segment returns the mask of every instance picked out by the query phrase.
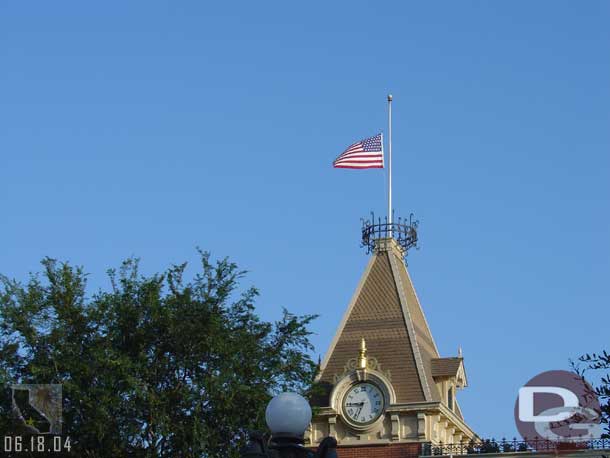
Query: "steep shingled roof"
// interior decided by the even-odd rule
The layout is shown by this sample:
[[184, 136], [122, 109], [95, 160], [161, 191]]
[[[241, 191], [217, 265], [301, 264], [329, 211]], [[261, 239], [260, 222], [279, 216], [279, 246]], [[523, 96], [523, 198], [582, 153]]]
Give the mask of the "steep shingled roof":
[[441, 400], [433, 376], [432, 361], [440, 358], [399, 249], [394, 240], [387, 238], [387, 249], [379, 250], [372, 256], [320, 368], [319, 381], [332, 385], [335, 374], [342, 374], [347, 361], [357, 355], [360, 339], [365, 338], [369, 355], [376, 358], [384, 371], [390, 371], [392, 384], [395, 390], [398, 403], [405, 403]]

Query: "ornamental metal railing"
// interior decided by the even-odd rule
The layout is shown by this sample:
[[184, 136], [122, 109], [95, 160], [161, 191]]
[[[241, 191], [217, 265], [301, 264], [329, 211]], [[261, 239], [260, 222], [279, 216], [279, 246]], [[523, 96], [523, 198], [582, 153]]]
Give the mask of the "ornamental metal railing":
[[422, 444], [421, 456], [461, 455], [480, 454], [496, 454], [520, 452], [535, 452], [546, 453], [551, 452], [556, 453], [586, 450], [606, 450], [610, 449], [610, 438], [605, 438], [581, 440], [573, 440], [562, 442], [553, 441], [539, 438], [518, 440], [515, 438], [512, 440], [503, 439], [499, 440], [492, 439], [446, 444], [441, 443], [435, 444], [430, 442]]
[[368, 254], [373, 252], [379, 240], [393, 238], [401, 247], [405, 255], [410, 248], [417, 247], [418, 237], [417, 229], [419, 224], [418, 220], [414, 220], [414, 215], [411, 213], [409, 219], [399, 217], [396, 221], [393, 217], [392, 223], [388, 222], [388, 217], [376, 219], [374, 213], [371, 213], [371, 219], [362, 219], [362, 233], [361, 246], [366, 248]]

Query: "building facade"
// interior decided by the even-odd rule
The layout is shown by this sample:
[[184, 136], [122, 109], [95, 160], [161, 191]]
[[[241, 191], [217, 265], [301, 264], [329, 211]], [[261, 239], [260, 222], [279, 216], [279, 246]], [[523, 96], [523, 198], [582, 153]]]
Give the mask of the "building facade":
[[462, 354], [441, 358], [404, 261], [404, 248], [395, 238], [387, 237], [375, 241], [372, 255], [320, 367], [317, 380], [320, 393], [314, 400], [315, 414], [306, 436], [306, 445], [315, 447], [327, 435], [337, 438], [340, 458], [363, 457], [367, 458], [417, 456], [423, 443], [441, 444], [462, 443], [477, 439], [475, 432], [468, 426], [460, 408], [457, 393], [468, 385]]

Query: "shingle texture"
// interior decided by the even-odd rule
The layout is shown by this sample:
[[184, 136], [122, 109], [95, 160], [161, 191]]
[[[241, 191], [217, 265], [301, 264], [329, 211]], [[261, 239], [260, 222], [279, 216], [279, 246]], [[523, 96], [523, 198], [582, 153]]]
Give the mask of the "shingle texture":
[[[384, 371], [390, 371], [392, 384], [396, 392], [397, 402], [403, 403], [439, 400], [439, 395], [433, 377], [431, 361], [439, 357], [403, 261], [390, 251], [376, 253], [372, 265], [343, 327], [330, 354], [320, 377], [320, 382], [332, 384], [334, 374], [342, 374], [345, 365], [349, 359], [357, 356], [360, 340], [365, 339], [369, 356], [377, 358]], [[399, 295], [399, 288], [403, 289]]]
[[451, 357], [449, 358], [440, 358], [432, 359], [432, 377], [452, 377], [456, 375], [461, 364], [464, 358], [456, 357]]

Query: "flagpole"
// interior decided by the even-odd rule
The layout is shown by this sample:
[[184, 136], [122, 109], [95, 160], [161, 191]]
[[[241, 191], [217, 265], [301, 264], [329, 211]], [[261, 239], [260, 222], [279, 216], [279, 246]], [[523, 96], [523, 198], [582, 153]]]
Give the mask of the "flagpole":
[[393, 220], [392, 213], [392, 95], [388, 94], [387, 98], [388, 102], [388, 215], [387, 220], [389, 224], [389, 237], [392, 238], [392, 218]]

